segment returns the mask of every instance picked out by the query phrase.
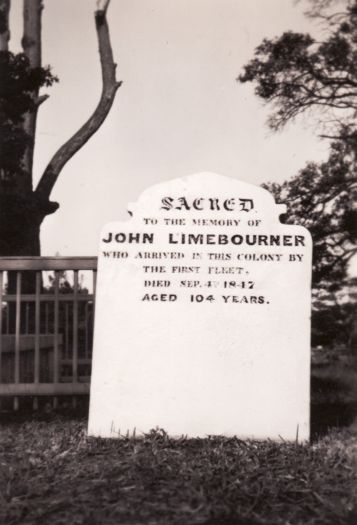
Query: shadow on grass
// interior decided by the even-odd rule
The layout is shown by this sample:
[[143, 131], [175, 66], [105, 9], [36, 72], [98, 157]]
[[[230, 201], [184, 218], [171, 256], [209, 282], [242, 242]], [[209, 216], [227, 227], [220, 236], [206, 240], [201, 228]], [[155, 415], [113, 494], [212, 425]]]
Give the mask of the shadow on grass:
[[327, 403], [311, 404], [311, 439], [314, 441], [328, 433], [331, 428], [338, 428], [349, 427], [357, 417], [357, 408], [356, 403], [339, 403]]
[[354, 389], [339, 377], [334, 377], [315, 374], [311, 378], [311, 439], [314, 441], [320, 437], [326, 435], [331, 428], [341, 428], [350, 426], [357, 418], [357, 403], [354, 394]]
[[79, 420], [88, 419], [89, 403], [89, 395], [77, 396], [75, 406], [73, 406], [73, 398], [70, 396], [61, 398], [56, 409], [52, 407], [53, 398], [45, 396], [38, 398], [38, 410], [33, 410], [33, 397], [30, 396], [20, 399], [19, 410], [15, 411], [12, 409], [13, 402], [12, 398], [8, 398], [2, 401], [2, 407], [0, 411], [0, 423], [4, 423], [36, 421], [52, 421], [58, 417], [64, 420]]

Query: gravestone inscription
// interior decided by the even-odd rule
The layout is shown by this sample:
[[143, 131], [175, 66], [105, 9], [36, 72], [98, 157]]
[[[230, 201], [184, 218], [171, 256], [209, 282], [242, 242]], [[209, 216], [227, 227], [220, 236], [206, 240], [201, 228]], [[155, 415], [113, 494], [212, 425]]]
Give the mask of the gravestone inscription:
[[310, 332], [311, 236], [304, 227], [280, 224], [279, 217], [285, 210], [285, 205], [277, 205], [269, 192], [259, 187], [211, 173], [203, 173], [166, 182], [149, 188], [129, 210], [132, 215], [129, 221], [107, 224], [102, 232], [98, 262], [97, 296], [89, 423], [89, 434], [104, 437], [145, 433], [156, 427], [163, 428], [171, 435], [205, 436], [217, 435], [294, 440], [302, 441], [309, 438]]

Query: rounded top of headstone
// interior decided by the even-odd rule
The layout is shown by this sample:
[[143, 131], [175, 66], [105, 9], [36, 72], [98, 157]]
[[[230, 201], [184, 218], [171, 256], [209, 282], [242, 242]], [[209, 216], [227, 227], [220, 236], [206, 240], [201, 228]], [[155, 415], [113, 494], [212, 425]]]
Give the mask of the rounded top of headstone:
[[140, 196], [136, 203], [129, 203], [128, 210], [134, 218], [153, 213], [165, 216], [179, 216], [183, 211], [190, 212], [190, 211], [203, 213], [207, 216], [215, 215], [228, 215], [232, 217], [241, 214], [247, 215], [248, 213], [254, 218], [262, 214], [270, 216], [273, 220], [277, 221], [280, 215], [286, 212], [286, 206], [275, 203], [273, 196], [266, 189], [229, 177], [210, 172], [202, 172], [162, 182], [147, 188]]

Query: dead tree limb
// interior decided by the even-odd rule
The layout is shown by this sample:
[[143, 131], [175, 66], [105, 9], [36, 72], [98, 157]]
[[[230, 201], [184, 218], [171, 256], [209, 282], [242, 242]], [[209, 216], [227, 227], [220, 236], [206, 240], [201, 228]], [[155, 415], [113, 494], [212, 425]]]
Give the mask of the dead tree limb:
[[0, 51], [8, 51], [8, 43], [10, 38], [9, 23], [10, 0], [0, 0]]
[[102, 76], [102, 91], [100, 100], [94, 112], [85, 124], [64, 144], [59, 149], [52, 158], [45, 170], [39, 182], [35, 191], [37, 198], [43, 201], [48, 200], [59, 175], [62, 169], [65, 165], [72, 157], [90, 138], [101, 126], [109, 112], [113, 104], [116, 92], [120, 86], [121, 82], [116, 81], [116, 65], [114, 62], [110, 39], [108, 26], [106, 18], [106, 13], [109, 1], [107, 0], [97, 2], [98, 8], [95, 13], [95, 22], [98, 42]]
[[[23, 9], [24, 28], [22, 42], [22, 48], [29, 61], [30, 68], [37, 68], [41, 67], [41, 55], [42, 51], [41, 46], [41, 20], [43, 5], [41, 0], [24, 0]], [[38, 105], [37, 102], [39, 95], [38, 89], [31, 93], [32, 98], [36, 103], [31, 111], [26, 114], [24, 118], [23, 128], [30, 140], [25, 152], [23, 160], [24, 168], [26, 175], [22, 180], [23, 190], [28, 191], [32, 191], [32, 173], [36, 126]]]

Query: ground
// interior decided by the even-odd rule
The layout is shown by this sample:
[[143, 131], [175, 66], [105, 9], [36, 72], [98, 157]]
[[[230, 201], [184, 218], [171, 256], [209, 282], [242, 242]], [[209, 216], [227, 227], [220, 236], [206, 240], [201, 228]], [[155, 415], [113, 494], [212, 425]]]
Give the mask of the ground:
[[335, 430], [311, 444], [301, 445], [294, 443], [245, 441], [220, 437], [172, 440], [161, 430], [156, 430], [143, 438], [107, 440], [86, 437], [86, 420], [72, 420], [51, 416], [48, 421], [9, 422], [2, 425], [0, 435], [0, 523], [11, 525], [76, 524], [97, 525], [156, 525], [160, 524], [245, 525], [265, 524], [278, 525], [357, 524], [357, 428]]

